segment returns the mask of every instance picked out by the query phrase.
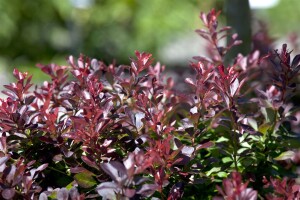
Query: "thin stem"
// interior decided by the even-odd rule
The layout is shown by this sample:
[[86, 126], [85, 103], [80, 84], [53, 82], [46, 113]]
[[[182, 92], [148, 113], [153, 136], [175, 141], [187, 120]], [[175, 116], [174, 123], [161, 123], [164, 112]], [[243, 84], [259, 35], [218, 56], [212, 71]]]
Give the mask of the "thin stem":
[[238, 144], [237, 125], [233, 115], [233, 111], [230, 111], [230, 115], [233, 127], [233, 142], [232, 140], [233, 146], [233, 157], [235, 168], [235, 170], [238, 172], [239, 171], [238, 168], [237, 158]]
[[271, 128], [271, 133], [273, 134], [274, 131], [277, 123], [277, 116], [278, 112], [276, 108], [274, 111], [275, 112], [274, 115], [274, 122]]
[[160, 191], [161, 196], [161, 200], [164, 200], [165, 199], [165, 195], [163, 193], [163, 186], [161, 184], [160, 189], [161, 193]]
[[48, 167], [50, 166], [46, 167], [52, 170], [65, 175], [69, 177], [72, 177], [70, 175], [66, 174], [66, 173], [56, 169], [52, 167]]

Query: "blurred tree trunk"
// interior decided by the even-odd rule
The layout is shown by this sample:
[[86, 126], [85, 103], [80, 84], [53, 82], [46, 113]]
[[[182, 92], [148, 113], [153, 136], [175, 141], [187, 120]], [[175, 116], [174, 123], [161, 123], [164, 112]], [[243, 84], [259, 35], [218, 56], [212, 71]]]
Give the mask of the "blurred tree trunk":
[[[251, 48], [251, 14], [250, 10], [249, 1], [247, 0], [225, 0], [225, 13], [226, 17], [227, 25], [232, 27], [232, 33], [238, 33], [239, 36], [238, 39], [244, 41], [241, 45], [233, 47], [228, 53], [226, 58], [225, 59], [226, 63], [230, 62], [233, 58], [235, 58], [238, 53], [242, 53], [244, 55], [248, 54], [250, 52]], [[228, 38], [227, 36], [227, 42], [228, 44], [231, 40], [231, 36], [230, 34]]]

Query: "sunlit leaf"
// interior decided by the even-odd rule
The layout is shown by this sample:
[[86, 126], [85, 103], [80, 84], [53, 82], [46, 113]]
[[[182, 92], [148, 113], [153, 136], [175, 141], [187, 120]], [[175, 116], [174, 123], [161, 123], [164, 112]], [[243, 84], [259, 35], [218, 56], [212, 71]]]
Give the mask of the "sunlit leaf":
[[258, 129], [259, 132], [263, 134], [266, 134], [271, 127], [271, 124], [270, 123], [266, 123], [261, 125], [260, 125]]
[[224, 157], [223, 159], [222, 157], [222, 162], [225, 163], [232, 162], [233, 161], [231, 157]]
[[247, 120], [250, 126], [256, 131], [258, 131], [258, 127], [257, 122], [255, 119], [251, 118], [247, 118]]
[[219, 172], [221, 169], [221, 167], [215, 167], [211, 168], [207, 173], [206, 171], [207, 176], [209, 176], [214, 173]]
[[237, 91], [237, 90], [239, 87], [239, 80], [237, 78], [231, 83], [230, 88], [230, 92], [231, 96], [234, 96]]
[[116, 197], [116, 193], [119, 191], [118, 186], [116, 183], [112, 182], [106, 182], [102, 183], [96, 187], [96, 190], [100, 196], [101, 196], [105, 199], [109, 199], [114, 200], [118, 199]]
[[227, 173], [225, 172], [219, 172], [218, 171], [217, 176], [221, 178], [226, 178], [227, 177]]
[[295, 152], [293, 151], [286, 151], [282, 153], [277, 157], [273, 159], [279, 161], [282, 161], [280, 160], [285, 160], [293, 158], [295, 156]]

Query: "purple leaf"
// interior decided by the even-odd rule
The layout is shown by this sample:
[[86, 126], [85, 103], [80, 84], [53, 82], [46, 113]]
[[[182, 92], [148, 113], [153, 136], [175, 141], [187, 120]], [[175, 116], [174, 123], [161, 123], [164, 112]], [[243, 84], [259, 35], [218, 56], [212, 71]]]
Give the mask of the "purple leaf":
[[36, 169], [36, 171], [42, 171], [46, 168], [48, 167], [48, 163], [44, 163], [46, 164], [43, 164]]
[[139, 130], [143, 127], [143, 123], [142, 120], [145, 116], [145, 114], [141, 112], [139, 112], [134, 115], [135, 121], [134, 120], [136, 128]]
[[125, 110], [126, 115], [130, 118], [130, 123], [133, 125], [135, 122], [134, 116], [132, 110], [130, 108], [126, 107]]
[[68, 158], [72, 156], [74, 152], [69, 150], [65, 147], [62, 147], [62, 151], [64, 155], [64, 156]]
[[103, 197], [103, 199], [116, 199], [116, 193], [120, 191], [120, 189], [119, 189], [117, 184], [113, 182], [104, 182], [97, 186], [95, 190], [97, 191], [99, 195]]
[[48, 200], [47, 194], [44, 192], [39, 195], [39, 200]]
[[207, 142], [206, 143], [197, 145], [196, 150], [197, 152], [199, 149], [208, 148], [214, 145], [215, 144], [211, 141]]
[[6, 157], [1, 157], [0, 160], [0, 166], [6, 163], [6, 162], [9, 158], [11, 156], [4, 156]]
[[125, 167], [122, 163], [116, 161], [112, 161], [108, 163], [101, 163], [100, 165], [104, 172], [108, 174], [116, 183], [120, 183], [126, 180], [127, 178], [127, 171]]
[[194, 151], [194, 147], [184, 146], [181, 151], [182, 151], [182, 154], [187, 155], [185, 156], [191, 157], [191, 156]]
[[16, 169], [15, 165], [11, 165], [5, 169], [3, 173], [6, 178], [6, 180], [9, 184], [13, 182], [16, 170]]
[[70, 172], [73, 173], [78, 173], [82, 172], [87, 171], [84, 167], [73, 167], [75, 168], [70, 168]]
[[300, 59], [300, 54], [299, 54], [295, 56], [292, 62], [291, 67], [294, 68], [299, 65]]
[[26, 105], [30, 105], [35, 99], [37, 97], [33, 96], [30, 96], [25, 98], [25, 103]]
[[123, 162], [129, 176], [131, 176], [134, 172], [134, 166], [135, 164], [134, 159], [134, 155], [135, 154], [131, 153], [127, 156], [129, 157]]
[[68, 200], [69, 196], [69, 193], [67, 189], [65, 188], [60, 189], [57, 193], [57, 199], [62, 200]]
[[174, 184], [171, 189], [169, 194], [168, 199], [176, 200], [177, 199], [181, 199], [183, 195], [184, 189], [183, 191], [184, 187], [184, 184], [181, 182]]
[[230, 88], [230, 92], [231, 96], [234, 96], [237, 91], [237, 90], [239, 87], [239, 80], [237, 78], [231, 83]]
[[124, 192], [124, 194], [125, 196], [130, 198], [134, 196], [136, 192], [136, 190], [134, 189], [129, 189], [127, 188], [123, 190]]
[[91, 160], [92, 159], [87, 156], [81, 156], [81, 158], [87, 165], [96, 169], [99, 169], [95, 162]]
[[187, 83], [195, 87], [195, 85], [194, 81], [190, 78], [186, 78], [185, 81]]
[[13, 198], [15, 194], [15, 189], [13, 188], [7, 188], [9, 189], [4, 189], [1, 194], [3, 195], [1, 196], [5, 199], [9, 200], [13, 199]]
[[79, 200], [80, 199], [80, 195], [76, 187], [74, 187], [70, 189], [69, 193], [71, 200]]
[[145, 184], [139, 189], [138, 189], [136, 193], [139, 194], [140, 194], [147, 197], [151, 196], [155, 191], [159, 188], [158, 185], [154, 184]]

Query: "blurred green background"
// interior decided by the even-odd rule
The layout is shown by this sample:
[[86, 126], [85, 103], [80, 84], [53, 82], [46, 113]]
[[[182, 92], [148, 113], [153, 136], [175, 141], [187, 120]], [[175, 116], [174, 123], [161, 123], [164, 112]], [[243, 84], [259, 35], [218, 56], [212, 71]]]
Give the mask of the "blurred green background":
[[[5, 80], [15, 67], [34, 74], [36, 83], [45, 78], [34, 65], [38, 63], [48, 64], [49, 63], [66, 64], [65, 58], [69, 55], [77, 56], [81, 53], [111, 63], [114, 59], [118, 63], [129, 63], [129, 57], [134, 55], [134, 50], [146, 51], [152, 53], [156, 59], [167, 65], [177, 67], [186, 66], [193, 55], [198, 55], [204, 45], [193, 31], [202, 26], [198, 17], [201, 10], [207, 13], [211, 8], [222, 9], [227, 1], [219, 0], [50, 0], [25, 1], [19, 0], [0, 0], [0, 78]], [[276, 6], [266, 9], [253, 9], [251, 17], [252, 21], [262, 20], [266, 22], [271, 36], [279, 39], [292, 32], [298, 32], [300, 28], [299, 24], [300, 12], [300, 0], [280, 0]], [[223, 17], [221, 22], [225, 22]]]

